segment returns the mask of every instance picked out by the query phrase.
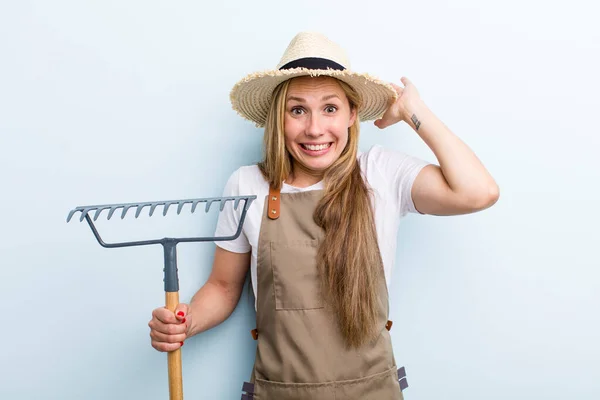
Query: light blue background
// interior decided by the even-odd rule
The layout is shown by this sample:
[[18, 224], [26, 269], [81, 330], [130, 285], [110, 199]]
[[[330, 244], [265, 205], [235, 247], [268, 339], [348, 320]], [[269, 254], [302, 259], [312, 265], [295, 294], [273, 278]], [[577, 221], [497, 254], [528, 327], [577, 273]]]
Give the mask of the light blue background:
[[[1, 189], [0, 246], [3, 255], [0, 271], [0, 399], [167, 399], [166, 356], [150, 348], [147, 323], [152, 309], [163, 304], [161, 247], [107, 250], [96, 244], [86, 224], [64, 222], [68, 211], [76, 205], [219, 196], [231, 171], [259, 160], [262, 132], [230, 110], [228, 91], [246, 73], [274, 67], [291, 38], [300, 30], [319, 30], [342, 45], [349, 53], [355, 69], [397, 82], [405, 74], [415, 83], [428, 105], [474, 150], [500, 184], [502, 198], [492, 209], [477, 214], [448, 218], [412, 215], [403, 220], [399, 234], [398, 257], [392, 284], [392, 331], [397, 361], [408, 369], [407, 400], [600, 399], [599, 303], [600, 131], [598, 127], [600, 32], [597, 23], [598, 7], [589, 2], [505, 1], [310, 1], [1, 1], [0, 5], [0, 185]], [[186, 399], [239, 399], [241, 382], [249, 376], [256, 346], [248, 331], [254, 327], [251, 299], [246, 292], [231, 318], [215, 329], [189, 340], [182, 351]], [[109, 239], [213, 233], [216, 213], [120, 220], [100, 225]], [[181, 299], [186, 302], [208, 277], [214, 244], [179, 245]], [[436, 162], [432, 152], [405, 124], [380, 131], [367, 122], [362, 126], [362, 150], [376, 142]]]

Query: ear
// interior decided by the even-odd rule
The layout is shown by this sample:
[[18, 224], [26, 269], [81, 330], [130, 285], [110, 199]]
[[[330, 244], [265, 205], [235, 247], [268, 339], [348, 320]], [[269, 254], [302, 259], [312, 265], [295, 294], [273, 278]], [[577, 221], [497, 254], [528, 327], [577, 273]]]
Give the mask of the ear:
[[349, 121], [348, 128], [349, 128], [355, 123], [357, 115], [357, 107], [352, 107]]

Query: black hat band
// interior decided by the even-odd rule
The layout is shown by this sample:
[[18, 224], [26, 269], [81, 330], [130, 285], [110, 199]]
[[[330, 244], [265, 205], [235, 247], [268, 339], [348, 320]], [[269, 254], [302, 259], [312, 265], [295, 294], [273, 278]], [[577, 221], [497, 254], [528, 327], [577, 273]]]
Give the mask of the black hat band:
[[313, 70], [325, 70], [330, 69], [344, 71], [346, 68], [339, 64], [331, 60], [322, 58], [308, 57], [294, 60], [286, 64], [279, 68], [279, 70], [283, 70], [297, 68], [305, 68]]

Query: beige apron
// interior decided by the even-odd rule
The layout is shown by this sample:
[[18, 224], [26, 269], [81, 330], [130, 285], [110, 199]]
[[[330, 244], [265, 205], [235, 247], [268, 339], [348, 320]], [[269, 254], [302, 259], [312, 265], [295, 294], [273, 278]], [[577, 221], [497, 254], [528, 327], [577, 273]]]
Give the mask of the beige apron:
[[259, 238], [257, 260], [257, 328], [252, 333], [258, 343], [251, 383], [244, 383], [242, 399], [269, 400], [337, 400], [344, 399], [403, 400], [401, 389], [407, 387], [404, 368], [398, 370], [395, 363], [389, 331], [392, 322], [388, 320], [388, 294], [384, 278], [381, 283], [378, 324], [381, 333], [375, 339], [358, 349], [348, 349], [339, 331], [337, 320], [330, 307], [324, 302], [321, 290], [321, 281], [316, 264], [316, 254], [324, 231], [313, 221], [313, 213], [322, 195], [322, 191], [281, 194], [272, 190], [266, 200]]

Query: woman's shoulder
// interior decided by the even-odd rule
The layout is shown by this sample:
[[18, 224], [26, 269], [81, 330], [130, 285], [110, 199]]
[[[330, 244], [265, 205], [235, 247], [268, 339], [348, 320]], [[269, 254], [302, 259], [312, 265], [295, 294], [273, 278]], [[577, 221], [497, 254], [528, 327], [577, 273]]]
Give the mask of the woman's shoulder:
[[232, 173], [229, 178], [227, 184], [228, 192], [231, 193], [251, 192], [253, 193], [262, 190], [265, 186], [269, 187], [257, 164], [253, 165], [241, 166]]
[[364, 174], [368, 176], [377, 173], [381, 173], [391, 161], [401, 159], [406, 155], [403, 153], [388, 149], [380, 145], [372, 145], [367, 151], [359, 153], [357, 157], [360, 167]]
[[252, 164], [254, 165], [248, 165], [239, 167], [233, 174], [237, 174], [241, 177], [262, 177], [262, 174], [257, 164]]
[[407, 158], [411, 156], [406, 153], [393, 149], [389, 149], [380, 145], [376, 144], [372, 146], [365, 152], [361, 152], [357, 155], [359, 162], [363, 163], [370, 162], [384, 162], [390, 159], [398, 159]]
[[379, 187], [384, 188], [394, 184], [400, 185], [411, 184], [414, 178], [423, 167], [429, 164], [429, 162], [401, 151], [386, 148], [380, 145], [374, 145], [367, 151], [359, 155], [358, 159], [361, 170], [367, 182], [373, 187]]
[[393, 149], [389, 149], [379, 145], [373, 145], [370, 149], [365, 152], [359, 153], [357, 157], [362, 170], [369, 168], [367, 167], [390, 168], [395, 169], [399, 166], [409, 164], [420, 164], [418, 165], [428, 164], [428, 162], [401, 151]]

